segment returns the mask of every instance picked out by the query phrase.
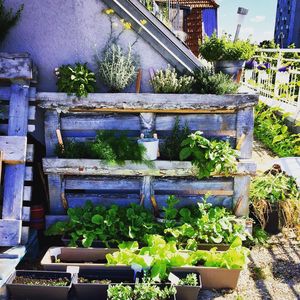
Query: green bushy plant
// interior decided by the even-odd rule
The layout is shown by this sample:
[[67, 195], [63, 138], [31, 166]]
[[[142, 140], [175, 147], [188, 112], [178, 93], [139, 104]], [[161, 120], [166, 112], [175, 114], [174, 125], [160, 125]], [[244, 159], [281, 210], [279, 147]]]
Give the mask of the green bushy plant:
[[195, 79], [191, 76], [185, 75], [179, 76], [175, 68], [171, 68], [169, 65], [164, 71], [163, 69], [157, 71], [151, 81], [153, 88], [155, 93], [190, 93], [192, 90], [192, 85]]
[[255, 46], [252, 45], [249, 40], [238, 40], [234, 42], [230, 39], [230, 36], [226, 35], [220, 36], [222, 37], [218, 38], [215, 32], [211, 37], [206, 37], [203, 43], [201, 44], [199, 49], [202, 56], [205, 60], [213, 62], [213, 61], [230, 60], [248, 60], [254, 55], [255, 51]]
[[194, 76], [195, 80], [193, 86], [193, 92], [199, 94], [215, 94], [219, 95], [228, 94], [233, 94], [237, 92], [240, 85], [233, 81], [233, 80], [230, 76], [221, 72], [219, 73], [215, 73], [214, 69], [210, 67], [202, 67], [204, 68], [199, 68], [194, 71]]
[[129, 160], [134, 163], [143, 163], [152, 168], [153, 163], [149, 161], [144, 158], [145, 148], [143, 145], [137, 143], [136, 140], [131, 139], [123, 132], [120, 133], [116, 131], [108, 130], [106, 131], [98, 131], [95, 140], [92, 142], [87, 142], [83, 143], [81, 142], [69, 141], [65, 143], [63, 148], [58, 145], [56, 149], [56, 153], [59, 157], [64, 158], [83, 158], [100, 159], [104, 160], [108, 163], [113, 164], [124, 165], [126, 160]]
[[202, 136], [202, 132], [198, 131], [189, 135], [189, 137], [182, 142], [182, 149], [180, 153], [180, 159], [182, 160], [191, 159], [193, 165], [197, 167], [198, 173], [198, 178], [202, 178], [209, 177], [213, 172], [218, 174], [223, 173], [226, 175], [230, 174], [232, 172], [236, 171], [236, 161], [237, 155], [236, 151], [232, 149], [228, 141], [221, 141], [213, 140], [211, 141]]
[[181, 278], [178, 284], [178, 285], [195, 286], [199, 285], [197, 275], [194, 273], [190, 273], [192, 274], [186, 274], [188, 275], [184, 278]]
[[179, 160], [179, 154], [181, 150], [181, 145], [182, 143], [188, 136], [191, 133], [187, 123], [182, 127], [181, 125], [180, 127], [180, 121], [179, 117], [176, 117], [174, 125], [170, 134], [166, 138], [160, 152], [161, 156], [163, 159], [165, 158], [169, 160]]
[[19, 20], [21, 16], [21, 14], [24, 8], [24, 5], [22, 5], [18, 8], [16, 12], [14, 13], [12, 9], [8, 9], [8, 11], [4, 6], [4, 1], [6, 0], [0, 0], [0, 44], [3, 42], [9, 31], [12, 27], [16, 25]]
[[109, 285], [107, 292], [108, 299], [111, 300], [121, 300], [119, 299], [126, 300], [133, 300], [132, 293], [133, 295], [133, 291], [131, 286], [125, 285], [122, 282], [121, 284], [111, 285]]
[[67, 93], [69, 96], [73, 93], [78, 97], [86, 97], [90, 93], [95, 92], [95, 81], [96, 83], [95, 74], [87, 67], [87, 63], [83, 64], [78, 62], [73, 65], [63, 65], [56, 69], [57, 83], [58, 91]]
[[110, 92], [119, 92], [123, 90], [132, 84], [136, 77], [137, 70], [135, 60], [130, 46], [127, 52], [117, 44], [113, 43], [107, 46], [103, 54], [102, 58], [97, 57], [98, 73], [101, 81], [108, 87]]
[[255, 109], [255, 116], [254, 133], [257, 138], [261, 141], [270, 149], [280, 157], [300, 156], [300, 134], [295, 134], [291, 132], [285, 123], [285, 120], [288, 115], [283, 113], [279, 108], [273, 107], [274, 108], [269, 107], [263, 103], [259, 102]]

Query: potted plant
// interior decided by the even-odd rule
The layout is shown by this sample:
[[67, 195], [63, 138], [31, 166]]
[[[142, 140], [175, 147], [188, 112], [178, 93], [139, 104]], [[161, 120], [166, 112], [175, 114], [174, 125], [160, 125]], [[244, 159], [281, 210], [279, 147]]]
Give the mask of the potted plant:
[[200, 52], [203, 58], [210, 62], [213, 62], [215, 67], [216, 72], [222, 72], [230, 75], [236, 78], [238, 73], [242, 68], [244, 62], [252, 57], [255, 52], [255, 47], [251, 44], [249, 40], [241, 41], [243, 40], [232, 41], [228, 35], [224, 35], [219, 38], [215, 33], [210, 37], [206, 37], [205, 41], [200, 46]]
[[180, 278], [180, 279], [176, 285], [175, 283], [175, 287], [177, 291], [176, 295], [176, 299], [179, 300], [197, 300], [201, 287], [202, 287], [201, 278], [198, 273], [178, 272], [174, 272], [175, 275]]
[[13, 299], [21, 299], [19, 300], [27, 299], [31, 300], [48, 299], [50, 300], [55, 299], [61, 300], [68, 299], [68, 294], [70, 290], [75, 277], [75, 276], [70, 273], [64, 272], [36, 271], [28, 271], [18, 270], [13, 273], [10, 277], [7, 282], [7, 286], [9, 293]]
[[299, 221], [300, 215], [300, 211], [299, 204], [300, 196], [295, 179], [283, 173], [279, 165], [274, 165], [273, 168], [262, 176], [257, 177], [252, 180], [250, 188], [250, 197], [252, 212], [257, 221], [260, 223], [261, 227], [269, 233], [276, 234], [285, 226], [293, 229]]

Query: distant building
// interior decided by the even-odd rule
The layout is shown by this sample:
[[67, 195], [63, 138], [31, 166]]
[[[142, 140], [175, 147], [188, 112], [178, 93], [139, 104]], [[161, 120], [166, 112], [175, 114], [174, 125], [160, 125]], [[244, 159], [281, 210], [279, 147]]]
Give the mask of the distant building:
[[276, 18], [274, 38], [275, 42], [284, 48], [287, 48], [290, 44], [294, 43], [298, 49], [300, 46], [300, 0], [278, 0]]
[[171, 11], [170, 16], [170, 20], [172, 24], [172, 29], [178, 32], [178, 36], [180, 36], [180, 32], [186, 33], [185, 42], [192, 52], [197, 56], [199, 55], [199, 40], [202, 41], [205, 35], [211, 36], [214, 31], [218, 32], [218, 23], [217, 10], [219, 6], [214, 0], [155, 0], [157, 4], [162, 7], [166, 5], [170, 5]]

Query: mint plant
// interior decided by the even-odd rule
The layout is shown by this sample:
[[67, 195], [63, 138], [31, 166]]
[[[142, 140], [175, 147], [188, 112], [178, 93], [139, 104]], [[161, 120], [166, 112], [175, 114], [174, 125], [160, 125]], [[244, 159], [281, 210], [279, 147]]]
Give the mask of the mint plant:
[[96, 80], [95, 75], [87, 66], [87, 63], [83, 64], [78, 62], [73, 65], [63, 65], [58, 68], [55, 73], [57, 77], [57, 86], [59, 92], [64, 92], [70, 95], [74, 93], [77, 97], [87, 97], [88, 93], [93, 93], [95, 90], [95, 84]]

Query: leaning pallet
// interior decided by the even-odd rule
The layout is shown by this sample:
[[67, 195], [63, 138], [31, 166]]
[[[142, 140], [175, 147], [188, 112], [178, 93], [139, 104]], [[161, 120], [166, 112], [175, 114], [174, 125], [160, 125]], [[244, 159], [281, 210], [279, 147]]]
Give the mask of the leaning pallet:
[[[235, 208], [236, 214], [240, 216], [248, 214], [248, 194], [251, 175], [255, 174], [256, 166], [251, 160], [253, 135], [253, 108], [257, 101], [257, 95], [241, 94], [221, 96], [211, 95], [194, 95], [138, 94], [91, 94], [86, 98], [81, 99], [61, 93], [37, 93], [38, 104], [45, 112], [45, 135], [47, 156], [43, 161], [44, 172], [48, 175], [48, 181], [50, 197], [50, 213], [47, 217], [47, 225], [64, 218], [68, 207], [82, 206], [87, 199], [98, 204], [108, 205], [112, 204], [127, 205], [132, 202], [139, 203], [143, 202], [146, 207], [152, 207], [154, 200], [160, 208], [164, 204], [168, 195], [173, 194], [178, 196], [181, 200], [181, 205], [186, 205], [194, 203], [199, 200], [200, 196], [210, 192], [214, 204]], [[228, 176], [216, 175], [204, 180], [198, 180], [195, 176], [195, 171], [190, 162], [156, 160], [153, 168], [128, 162], [123, 166], [111, 166], [100, 160], [84, 159], [58, 159], [55, 154], [55, 148], [58, 142], [57, 132], [61, 132], [63, 140], [87, 141], [94, 138], [97, 130], [116, 130], [125, 131], [132, 136], [137, 136], [145, 130], [155, 131], [162, 139], [169, 134], [178, 116], [183, 124], [187, 121], [191, 131], [200, 130], [208, 137], [227, 139], [232, 145], [240, 150], [237, 172]]]
[[1, 169], [4, 169], [4, 176], [1, 183], [3, 189], [2, 212], [2, 217], [0, 221], [0, 246], [13, 246], [27, 243], [29, 227], [22, 225], [22, 222], [28, 222], [30, 217], [30, 209], [29, 205], [31, 198], [32, 166], [29, 165], [33, 160], [33, 145], [27, 144], [27, 133], [34, 131], [35, 110], [36, 108], [34, 104], [35, 92], [35, 88], [30, 88], [30, 84], [33, 79], [33, 71], [32, 62], [28, 54], [14, 54], [0, 53], [0, 79], [2, 84], [0, 88], [0, 118], [1, 122], [0, 127], [0, 150], [2, 154], [0, 161]]

